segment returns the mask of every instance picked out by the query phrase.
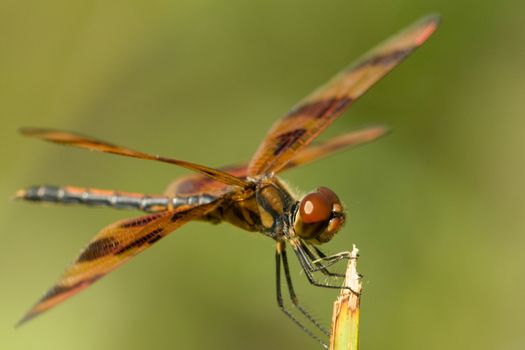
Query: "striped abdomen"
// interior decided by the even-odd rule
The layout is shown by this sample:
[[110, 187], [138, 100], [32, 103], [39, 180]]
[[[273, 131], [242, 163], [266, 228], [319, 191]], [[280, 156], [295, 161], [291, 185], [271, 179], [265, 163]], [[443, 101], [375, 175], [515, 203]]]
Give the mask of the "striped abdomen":
[[30, 187], [20, 190], [16, 194], [16, 198], [37, 202], [46, 202], [68, 204], [80, 204], [90, 206], [105, 206], [120, 209], [134, 209], [147, 212], [157, 212], [179, 207], [182, 205], [197, 205], [210, 203], [217, 198], [207, 195], [198, 195], [182, 197], [174, 197], [154, 195], [147, 195], [138, 193], [120, 192], [106, 190], [83, 188], [68, 186], [63, 187], [44, 185]]

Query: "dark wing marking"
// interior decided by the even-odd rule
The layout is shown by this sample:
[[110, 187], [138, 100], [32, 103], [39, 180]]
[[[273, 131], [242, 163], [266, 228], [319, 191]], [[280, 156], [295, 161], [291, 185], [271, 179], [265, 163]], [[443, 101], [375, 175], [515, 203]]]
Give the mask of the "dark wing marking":
[[86, 288], [113, 270], [187, 222], [204, 216], [218, 205], [219, 201], [201, 206], [183, 207], [172, 210], [131, 219], [122, 220], [112, 224], [101, 230], [87, 246], [82, 251], [73, 264], [69, 266], [57, 283], [52, 287], [22, 319], [17, 325], [22, 324], [62, 302]]
[[157, 161], [177, 165], [203, 174], [220, 182], [235, 186], [246, 187], [248, 183], [236, 177], [218, 170], [201, 165], [185, 161], [149, 154], [143, 152], [137, 151], [79, 134], [65, 131], [39, 128], [23, 128], [19, 130], [23, 135], [38, 138], [47, 141], [70, 146], [75, 147], [136, 158]]
[[419, 46], [424, 43], [435, 30], [439, 23], [439, 17], [434, 15], [421, 19], [403, 31], [395, 35], [372, 50], [359, 59], [353, 64], [338, 74], [326, 84], [308, 96], [292, 109], [286, 116], [275, 123], [270, 130], [252, 159], [249, 166], [248, 175], [254, 176], [272, 172], [276, 173], [286, 165], [299, 151], [307, 146], [357, 99], [408, 56]]

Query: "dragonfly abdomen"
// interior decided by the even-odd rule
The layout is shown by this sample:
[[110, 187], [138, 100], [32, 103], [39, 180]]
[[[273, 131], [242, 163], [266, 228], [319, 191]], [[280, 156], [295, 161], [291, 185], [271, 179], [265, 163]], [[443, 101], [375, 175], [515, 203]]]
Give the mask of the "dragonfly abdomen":
[[138, 193], [120, 192], [115, 191], [65, 186], [61, 187], [59, 186], [41, 185], [26, 188], [17, 192], [16, 197], [26, 200], [36, 202], [42, 202], [66, 204], [77, 204], [91, 206], [102, 206], [120, 209], [132, 209], [148, 212], [157, 212], [167, 210], [171, 208], [176, 208], [182, 205], [198, 205], [210, 203], [216, 198], [204, 195], [198, 196], [178, 197], [174, 197], [151, 195], [146, 195]]

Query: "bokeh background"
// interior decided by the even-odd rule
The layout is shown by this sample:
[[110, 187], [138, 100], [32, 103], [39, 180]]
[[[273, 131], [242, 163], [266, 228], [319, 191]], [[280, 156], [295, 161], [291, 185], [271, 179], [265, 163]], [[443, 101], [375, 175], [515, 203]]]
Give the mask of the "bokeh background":
[[[516, 1], [325, 1], [63, 1], [5, 1], [0, 1], [0, 199], [1, 250], [0, 257], [0, 349], [318, 349], [318, 345], [296, 328], [275, 306], [273, 242], [259, 234], [248, 234], [230, 226], [191, 223], [78, 296], [16, 331], [12, 326], [51, 284], [89, 238], [110, 222], [140, 213], [77, 207], [41, 206], [9, 200], [16, 189], [33, 184], [68, 184], [159, 194], [172, 178], [188, 173], [175, 167], [66, 148], [22, 138], [16, 131], [20, 126], [44, 126], [75, 130], [139, 149], [215, 166], [248, 159], [273, 121], [287, 111], [290, 106], [373, 45], [427, 13], [437, 11], [445, 17], [441, 27], [428, 43], [373, 89], [322, 136], [327, 137], [364, 124], [384, 121], [395, 131], [383, 140], [283, 174], [285, 179], [305, 192], [321, 184], [334, 188], [349, 208], [349, 221], [344, 230], [327, 248], [333, 252], [349, 249], [354, 242], [361, 249], [360, 272], [364, 274], [361, 338], [362, 349], [523, 349], [525, 345], [525, 164], [524, 159], [525, 135], [525, 43], [524, 2]], [[336, 292], [310, 287], [294, 264], [299, 295], [318, 317], [328, 322]]]

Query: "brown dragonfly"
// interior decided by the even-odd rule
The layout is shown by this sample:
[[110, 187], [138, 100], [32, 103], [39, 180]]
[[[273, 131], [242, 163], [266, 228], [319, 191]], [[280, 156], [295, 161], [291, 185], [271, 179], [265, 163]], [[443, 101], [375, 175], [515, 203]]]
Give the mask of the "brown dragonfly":
[[[320, 337], [314, 335], [315, 329], [328, 333], [300, 304], [293, 287], [286, 252], [287, 243], [292, 248], [310, 284], [331, 288], [340, 288], [340, 284], [320, 282], [319, 276], [339, 276], [330, 269], [333, 264], [349, 257], [345, 252], [328, 256], [321, 251], [318, 246], [331, 240], [345, 222], [344, 208], [338, 196], [330, 189], [321, 187], [298, 199], [276, 174], [288, 169], [306, 164], [346, 148], [374, 140], [388, 132], [385, 126], [371, 126], [347, 133], [324, 142], [311, 142], [374, 84], [389, 72], [429, 38], [439, 25], [439, 16], [433, 15], [423, 18], [379, 45], [332, 78], [328, 83], [310, 94], [274, 124], [249, 163], [217, 169], [185, 161], [141, 152], [75, 133], [51, 129], [31, 128], [20, 129], [23, 135], [69, 146], [172, 164], [197, 172], [172, 182], [162, 196], [67, 186], [58, 187], [45, 185], [28, 187], [17, 192], [17, 198], [35, 202], [47, 202], [132, 209], [148, 212], [145, 216], [116, 222], [102, 229], [84, 249], [55, 285], [44, 295], [18, 324], [22, 324], [76, 294], [189, 221], [202, 220], [214, 223], [227, 222], [248, 231], [259, 232], [276, 241], [276, 259], [277, 302], [282, 311], [306, 332], [324, 344]], [[281, 292], [281, 275], [283, 271], [291, 302], [299, 314], [311, 326], [306, 326], [285, 306]]]

